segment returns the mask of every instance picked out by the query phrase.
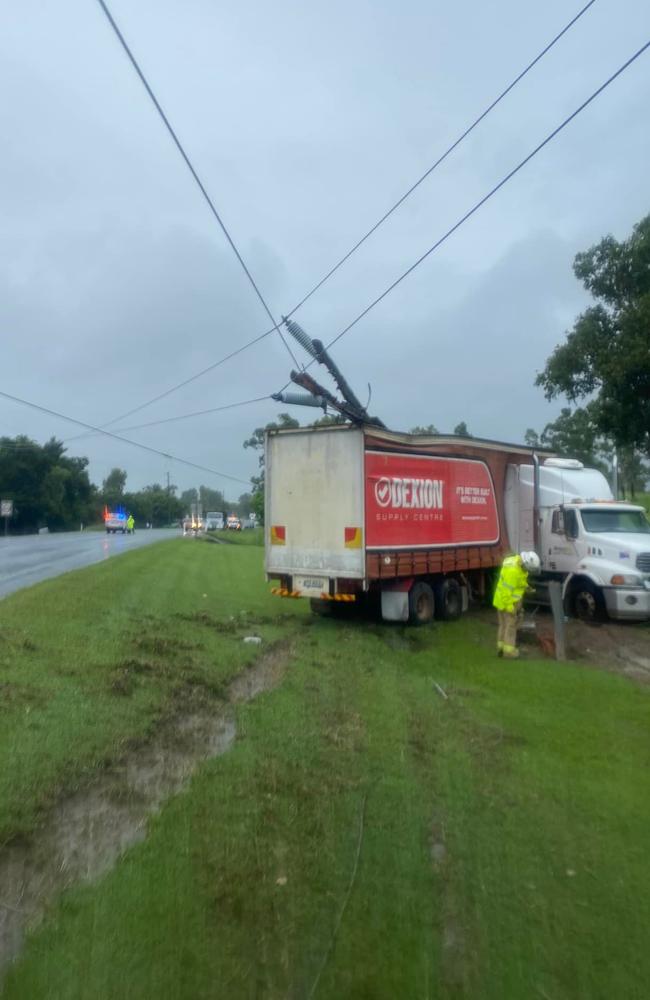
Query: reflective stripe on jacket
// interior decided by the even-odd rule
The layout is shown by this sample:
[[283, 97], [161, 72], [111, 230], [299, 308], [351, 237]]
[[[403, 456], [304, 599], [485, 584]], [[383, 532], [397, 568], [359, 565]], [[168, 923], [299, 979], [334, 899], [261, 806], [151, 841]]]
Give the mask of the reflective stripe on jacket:
[[501, 568], [495, 591], [493, 602], [494, 607], [502, 611], [513, 612], [521, 601], [527, 588], [528, 573], [522, 566], [520, 555], [513, 555], [505, 558]]

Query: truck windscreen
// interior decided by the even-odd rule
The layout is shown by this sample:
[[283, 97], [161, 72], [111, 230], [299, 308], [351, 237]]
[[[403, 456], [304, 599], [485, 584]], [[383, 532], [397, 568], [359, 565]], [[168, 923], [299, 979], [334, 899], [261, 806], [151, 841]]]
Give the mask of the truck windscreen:
[[581, 514], [585, 530], [591, 533], [650, 533], [650, 524], [643, 513], [638, 511], [603, 509], [582, 509]]

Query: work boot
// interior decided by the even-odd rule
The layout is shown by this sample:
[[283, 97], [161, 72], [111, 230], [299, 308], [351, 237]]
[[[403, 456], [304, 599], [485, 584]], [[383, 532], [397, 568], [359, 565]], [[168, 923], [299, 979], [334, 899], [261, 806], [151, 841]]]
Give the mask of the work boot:
[[520, 655], [519, 651], [515, 646], [509, 646], [504, 644], [503, 653], [503, 657], [507, 659], [519, 659]]

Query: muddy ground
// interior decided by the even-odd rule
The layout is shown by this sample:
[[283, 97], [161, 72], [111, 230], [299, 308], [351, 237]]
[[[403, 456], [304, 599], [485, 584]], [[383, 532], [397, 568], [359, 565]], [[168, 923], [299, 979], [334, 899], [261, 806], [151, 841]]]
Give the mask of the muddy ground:
[[[610, 621], [588, 624], [571, 618], [565, 625], [566, 633], [567, 658], [571, 661], [589, 667], [602, 669], [620, 674], [642, 683], [650, 683], [650, 623], [623, 623]], [[553, 617], [548, 609], [527, 609], [519, 635], [519, 639], [523, 655], [555, 657]], [[489, 619], [491, 614], [486, 611], [480, 613]]]
[[288, 642], [280, 642], [266, 650], [252, 665], [232, 680], [221, 703], [200, 698], [194, 704], [191, 699], [162, 723], [150, 742], [136, 745], [126, 755], [98, 772], [87, 786], [61, 798], [31, 837], [0, 846], [0, 985], [3, 971], [22, 949], [26, 930], [40, 924], [48, 907], [63, 889], [80, 882], [93, 882], [112, 868], [127, 848], [145, 838], [148, 818], [160, 810], [164, 802], [187, 786], [199, 763], [229, 751], [238, 735], [232, 706], [249, 701], [279, 684], [291, 654]]

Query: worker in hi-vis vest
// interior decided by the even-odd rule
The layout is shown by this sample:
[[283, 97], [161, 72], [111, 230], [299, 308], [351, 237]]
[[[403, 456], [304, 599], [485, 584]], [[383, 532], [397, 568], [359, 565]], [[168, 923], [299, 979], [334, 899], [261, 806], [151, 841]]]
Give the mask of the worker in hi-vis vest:
[[497, 654], [506, 658], [519, 658], [519, 652], [517, 646], [517, 617], [527, 589], [529, 572], [538, 572], [541, 564], [538, 555], [533, 551], [525, 551], [520, 554], [507, 556], [502, 564], [494, 595], [493, 604], [498, 613], [498, 627]]

